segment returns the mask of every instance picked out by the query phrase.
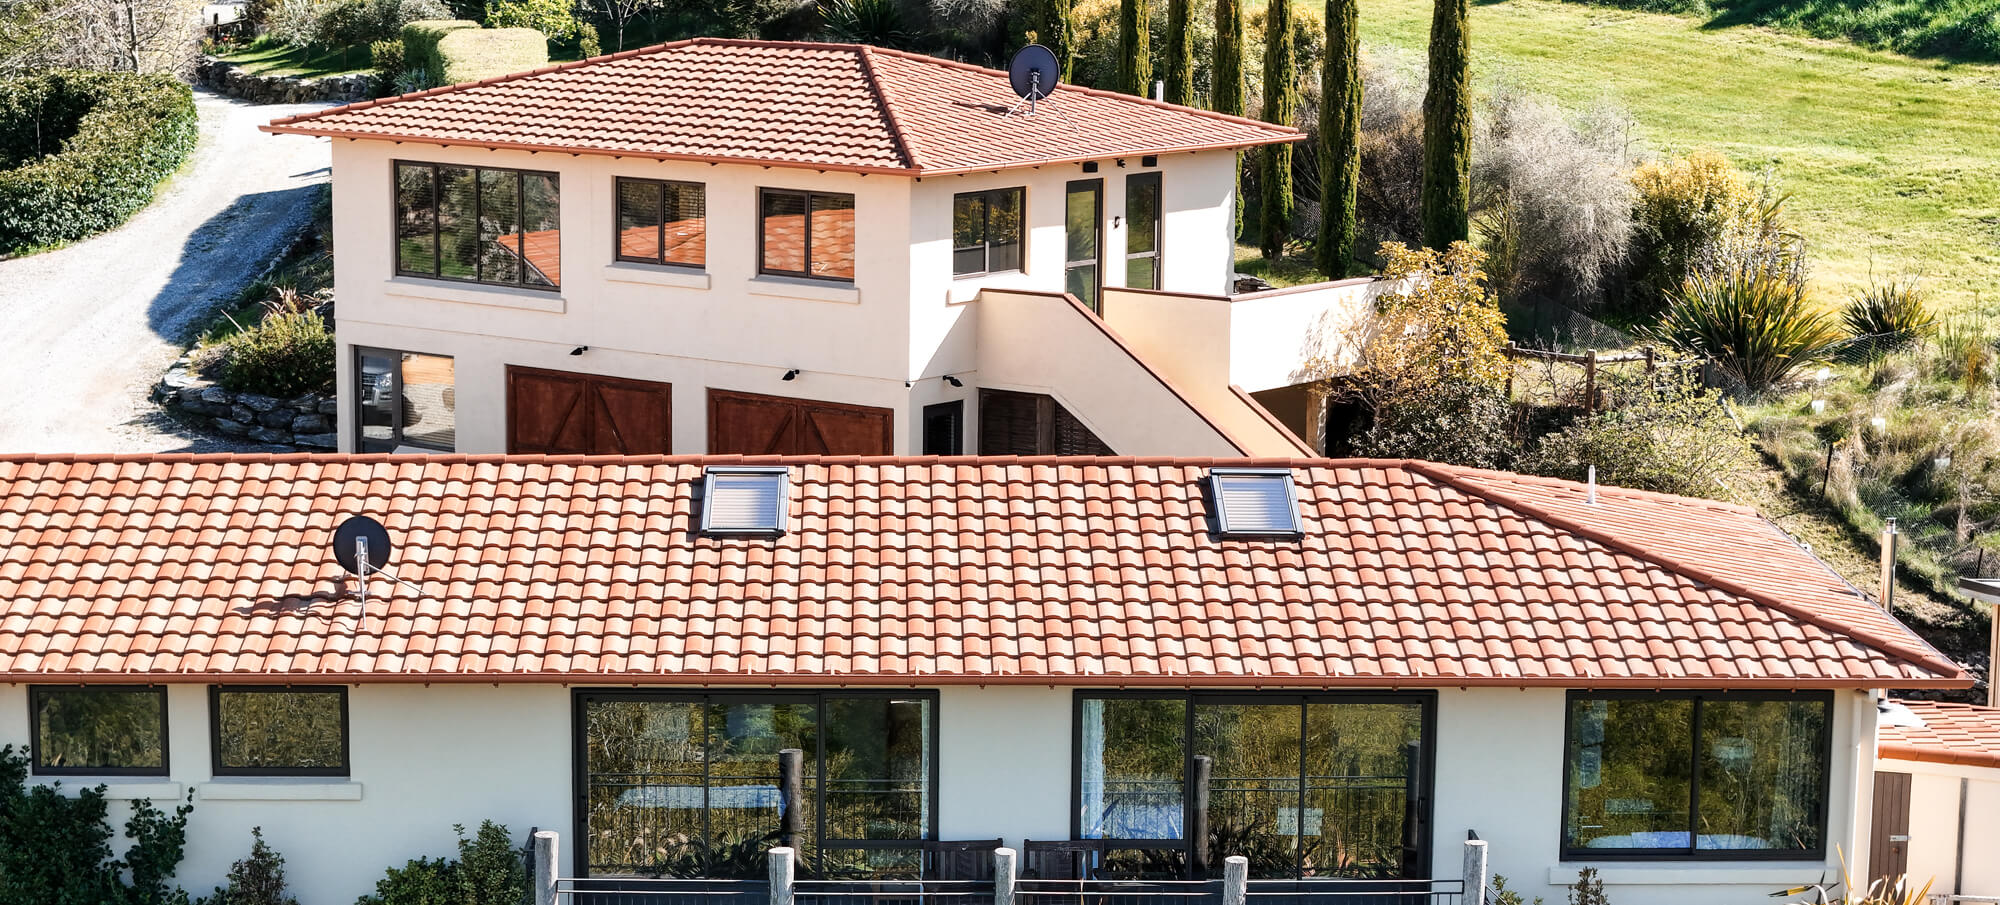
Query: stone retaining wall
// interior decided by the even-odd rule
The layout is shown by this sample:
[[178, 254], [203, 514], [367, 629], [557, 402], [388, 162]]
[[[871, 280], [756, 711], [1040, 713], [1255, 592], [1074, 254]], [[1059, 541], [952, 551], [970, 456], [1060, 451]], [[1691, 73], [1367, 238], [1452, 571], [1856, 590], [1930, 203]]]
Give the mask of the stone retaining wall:
[[169, 411], [208, 429], [233, 437], [245, 437], [260, 443], [292, 446], [305, 450], [325, 450], [337, 448], [336, 399], [323, 394], [311, 393], [289, 399], [228, 390], [191, 371], [186, 357], [176, 363], [153, 391], [153, 399]]
[[373, 73], [358, 73], [317, 78], [305, 78], [259, 75], [246, 72], [237, 65], [212, 57], [204, 57], [195, 70], [198, 84], [223, 94], [261, 104], [296, 103], [319, 101], [354, 102], [373, 99], [376, 79]]

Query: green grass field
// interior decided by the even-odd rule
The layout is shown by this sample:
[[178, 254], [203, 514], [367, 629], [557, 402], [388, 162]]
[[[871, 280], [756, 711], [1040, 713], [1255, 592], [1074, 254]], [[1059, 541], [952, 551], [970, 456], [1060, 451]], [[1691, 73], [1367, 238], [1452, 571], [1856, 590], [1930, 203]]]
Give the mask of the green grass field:
[[[1716, 148], [1747, 169], [1775, 168], [1792, 197], [1792, 218], [1809, 240], [1817, 287], [1832, 300], [1874, 275], [1919, 274], [1947, 311], [2000, 305], [2000, 66], [1926, 61], [1757, 28], [1711, 28], [1703, 20], [1547, 0], [1498, 0], [1473, 5], [1471, 32], [1475, 77], [1488, 85], [1497, 77], [1580, 106], [1606, 98], [1627, 110], [1639, 124], [1641, 139], [1658, 151]], [[1421, 54], [1428, 32], [1430, 0], [1360, 0], [1364, 44], [1396, 46]]]
[[223, 56], [225, 61], [237, 64], [253, 74], [277, 76], [320, 77], [366, 70], [371, 68], [369, 48], [364, 45], [329, 50], [293, 47], [267, 38], [260, 38], [241, 49]]

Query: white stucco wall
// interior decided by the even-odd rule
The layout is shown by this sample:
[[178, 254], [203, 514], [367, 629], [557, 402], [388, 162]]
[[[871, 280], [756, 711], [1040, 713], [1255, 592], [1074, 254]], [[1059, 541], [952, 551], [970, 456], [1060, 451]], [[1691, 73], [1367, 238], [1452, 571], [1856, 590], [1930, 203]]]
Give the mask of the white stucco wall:
[[[347, 780], [212, 779], [206, 687], [178, 684], [169, 688], [170, 775], [163, 782], [108, 779], [114, 798], [153, 797], [159, 805], [195, 790], [188, 855], [177, 880], [189, 890], [207, 890], [248, 850], [250, 826], [262, 826], [270, 843], [286, 857], [288, 873], [302, 905], [345, 905], [370, 889], [384, 868], [418, 856], [453, 852], [451, 825], [491, 819], [507, 824], [518, 839], [536, 825], [572, 836], [571, 691], [560, 686], [370, 685], [350, 689], [352, 777]], [[1525, 895], [1560, 904], [1579, 864], [1559, 859], [1564, 694], [1561, 690], [1447, 689], [1437, 693], [1432, 874], [1455, 878], [1467, 830], [1490, 842], [1492, 870]], [[1011, 685], [945, 687], [939, 700], [939, 826], [942, 839], [1067, 839], [1071, 814], [1073, 688]], [[1866, 785], [1873, 756], [1858, 764], [1854, 753], [1873, 748], [1872, 702], [1861, 693], [1839, 692], [1836, 699], [1827, 862], [1606, 862], [1598, 864], [1615, 905], [1761, 903], [1769, 892], [1838, 871], [1837, 846], [1865, 864], [1866, 853], [1856, 848], [1856, 789]], [[27, 744], [27, 688], [16, 684], [0, 695], [0, 743]], [[1988, 841], [2000, 830], [2000, 784], [1976, 801], [1972, 830]], [[1969, 866], [1967, 890], [1990, 893], [1995, 878], [1989, 858]], [[65, 787], [96, 783], [87, 778], [62, 778]], [[113, 819], [122, 823], [124, 808], [114, 801]]]
[[[1932, 882], [1933, 892], [1983, 896], [2000, 896], [2000, 860], [1992, 856], [2000, 850], [2000, 769], [1891, 759], [1878, 760], [1877, 770], [1911, 774], [1911, 795], [1909, 819], [1908, 874], [1916, 884]], [[1963, 839], [1960, 835], [1961, 795], [1964, 803]], [[1959, 851], [1965, 853], [1961, 869]]]

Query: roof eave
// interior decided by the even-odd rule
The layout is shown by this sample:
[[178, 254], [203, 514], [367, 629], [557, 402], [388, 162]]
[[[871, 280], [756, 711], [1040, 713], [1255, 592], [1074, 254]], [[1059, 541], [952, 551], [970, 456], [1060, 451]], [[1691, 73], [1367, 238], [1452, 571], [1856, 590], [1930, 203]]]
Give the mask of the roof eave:
[[93, 673], [57, 672], [0, 673], [0, 683], [236, 684], [270, 683], [274, 680], [339, 684], [424, 684], [447, 683], [592, 685], [862, 686], [1019, 685], [1098, 688], [1167, 687], [1256, 689], [1273, 688], [1381, 688], [1396, 689], [1493, 688], [1601, 690], [1691, 690], [1714, 689], [1804, 690], [1949, 689], [1971, 687], [1972, 678], [1889, 679], [1885, 678], [1667, 677], [1371, 676], [1105, 675], [740, 673], [617, 673], [596, 671], [366, 672], [261, 671], [156, 673], [135, 671]]
[[801, 162], [792, 160], [644, 152], [481, 140], [456, 140], [430, 137], [305, 127], [274, 122], [257, 127], [262, 131], [274, 134], [293, 134], [361, 141], [379, 141], [397, 144], [421, 144], [445, 147], [466, 147], [490, 150], [506, 150], [569, 155], [680, 161], [822, 171], [833, 171], [913, 177], [922, 175], [919, 171], [906, 167]]

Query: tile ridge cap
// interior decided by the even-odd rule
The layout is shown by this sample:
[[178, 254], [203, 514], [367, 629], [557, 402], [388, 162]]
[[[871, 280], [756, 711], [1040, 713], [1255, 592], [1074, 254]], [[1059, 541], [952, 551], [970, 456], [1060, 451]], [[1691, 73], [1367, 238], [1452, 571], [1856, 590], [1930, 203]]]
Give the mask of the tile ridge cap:
[[858, 59], [867, 85], [894, 147], [908, 168], [921, 171], [925, 166], [908, 141], [895, 111], [895, 97], [876, 69], [873, 59], [874, 48], [866, 44], [858, 45]]
[[[1912, 648], [1903, 643], [1817, 614], [1810, 609], [1777, 599], [1744, 583], [1635, 544], [1608, 531], [1556, 513], [1514, 495], [1484, 487], [1450, 471], [1450, 467], [1417, 460], [1408, 460], [1405, 468], [1501, 507], [1513, 510], [1593, 542], [1766, 607], [1873, 648], [1945, 678], [1966, 677], [1964, 669], [1925, 644], [1923, 649]], [[1914, 638], [1914, 633], [1904, 626], [1904, 631]], [[1901, 626], [1892, 614], [1884, 614]]]

